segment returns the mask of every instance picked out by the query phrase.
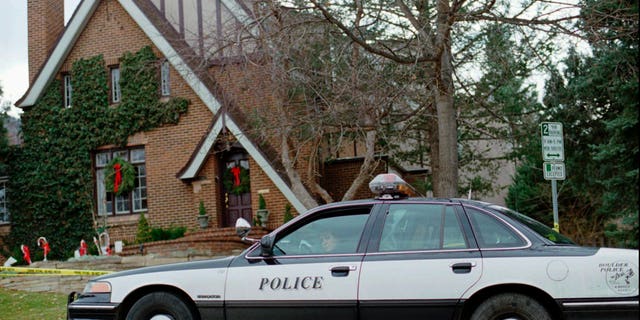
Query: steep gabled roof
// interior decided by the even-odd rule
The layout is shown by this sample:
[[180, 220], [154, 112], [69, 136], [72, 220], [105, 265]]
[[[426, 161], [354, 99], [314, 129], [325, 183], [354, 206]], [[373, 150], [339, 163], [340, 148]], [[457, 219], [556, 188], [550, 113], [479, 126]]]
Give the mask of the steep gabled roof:
[[[166, 35], [174, 31], [158, 15], [155, 7], [147, 0], [118, 0], [124, 9], [168, 60], [186, 82], [215, 116], [209, 131], [193, 153], [191, 159], [179, 173], [179, 178], [188, 180], [196, 177], [198, 172], [203, 165], [217, 137], [223, 129], [223, 124], [238, 141], [298, 212], [303, 212], [307, 209], [294, 194], [286, 180], [281, 177], [266, 156], [255, 145], [243, 131], [230, 114], [221, 111], [221, 101], [213, 94], [219, 91], [217, 85], [190, 64], [181, 53], [188, 51], [189, 46], [177, 37], [170, 37]], [[56, 45], [24, 97], [19, 101], [18, 106], [22, 108], [33, 106], [44, 92], [47, 86], [55, 77], [101, 0], [85, 0], [81, 2]], [[249, 24], [249, 16], [244, 7], [233, 0], [222, 0], [225, 5], [241, 23]]]
[[298, 212], [303, 212], [306, 210], [304, 206], [295, 196], [288, 186], [288, 183], [281, 177], [263, 154], [242, 131], [229, 114], [220, 111], [215, 118], [207, 134], [200, 143], [196, 149], [190, 161], [177, 175], [179, 179], [194, 179], [210, 154], [215, 144], [217, 138], [225, 127], [229, 130], [229, 133], [233, 135], [242, 146], [251, 156], [264, 172], [274, 183], [279, 190], [284, 194], [287, 199]]

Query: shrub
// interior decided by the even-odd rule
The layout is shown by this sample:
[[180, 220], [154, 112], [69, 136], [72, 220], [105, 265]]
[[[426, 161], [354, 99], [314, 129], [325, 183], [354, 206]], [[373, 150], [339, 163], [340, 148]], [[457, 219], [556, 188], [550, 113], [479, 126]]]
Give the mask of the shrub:
[[147, 220], [144, 214], [145, 213], [141, 213], [138, 221], [138, 225], [135, 242], [137, 244], [148, 242], [152, 239], [151, 230], [151, 229]]
[[151, 241], [157, 241], [172, 240], [177, 239], [183, 237], [186, 231], [186, 227], [177, 226], [173, 226], [166, 229], [160, 228], [152, 228], [150, 232], [151, 236]]
[[288, 202], [285, 206], [284, 221], [284, 223], [286, 223], [291, 220], [293, 219], [293, 215], [291, 211], [291, 206]]

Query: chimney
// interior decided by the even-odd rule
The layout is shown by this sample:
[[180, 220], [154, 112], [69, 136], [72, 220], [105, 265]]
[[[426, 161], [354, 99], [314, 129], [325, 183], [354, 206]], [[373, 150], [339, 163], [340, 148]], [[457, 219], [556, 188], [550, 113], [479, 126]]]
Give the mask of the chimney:
[[29, 83], [32, 84], [37, 74], [42, 67], [64, 29], [64, 0], [28, 0], [28, 45]]

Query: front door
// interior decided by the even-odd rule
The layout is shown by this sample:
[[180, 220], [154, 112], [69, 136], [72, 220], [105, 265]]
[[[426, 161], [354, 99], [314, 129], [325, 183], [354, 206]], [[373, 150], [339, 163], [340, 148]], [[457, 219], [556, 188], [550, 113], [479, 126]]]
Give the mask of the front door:
[[222, 223], [223, 227], [235, 226], [235, 221], [239, 218], [243, 218], [249, 221], [253, 220], [251, 204], [249, 164], [247, 153], [238, 151], [231, 153], [224, 157], [224, 163], [222, 175], [223, 193], [223, 201], [225, 208], [225, 212], [222, 219]]

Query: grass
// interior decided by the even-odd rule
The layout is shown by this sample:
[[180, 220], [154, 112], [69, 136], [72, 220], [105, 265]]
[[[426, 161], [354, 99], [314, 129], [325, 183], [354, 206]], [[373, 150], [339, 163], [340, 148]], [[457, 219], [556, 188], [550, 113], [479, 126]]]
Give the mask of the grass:
[[32, 292], [12, 290], [0, 287], [0, 317], [4, 320], [66, 320], [66, 309], [67, 295], [59, 293], [39, 292]]

